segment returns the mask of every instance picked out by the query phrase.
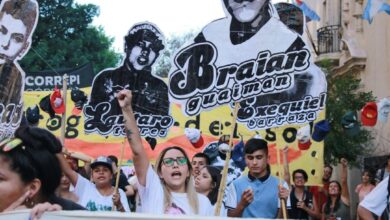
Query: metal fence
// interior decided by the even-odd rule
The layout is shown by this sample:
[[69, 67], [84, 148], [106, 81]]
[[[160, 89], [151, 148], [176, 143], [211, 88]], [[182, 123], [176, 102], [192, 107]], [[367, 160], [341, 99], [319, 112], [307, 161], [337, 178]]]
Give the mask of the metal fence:
[[317, 30], [318, 44], [318, 53], [321, 54], [340, 52], [341, 31], [341, 26], [339, 25], [332, 25], [330, 26], [326, 26], [321, 28]]

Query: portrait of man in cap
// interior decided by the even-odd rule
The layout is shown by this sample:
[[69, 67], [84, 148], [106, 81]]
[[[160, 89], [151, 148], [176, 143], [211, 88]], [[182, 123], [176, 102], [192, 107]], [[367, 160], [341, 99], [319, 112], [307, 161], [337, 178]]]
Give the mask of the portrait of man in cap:
[[[152, 66], [161, 53], [164, 48], [164, 37], [160, 30], [154, 24], [147, 22], [143, 22], [133, 26], [125, 37], [125, 57], [121, 66], [117, 68], [112, 68], [106, 69], [99, 73], [94, 79], [89, 103], [87, 104], [91, 107], [95, 107], [102, 104], [108, 106], [109, 109], [105, 112], [106, 114], [101, 116], [101, 121], [103, 121], [108, 117], [121, 115], [122, 113], [116, 98], [116, 94], [123, 89], [131, 90], [133, 95], [132, 104], [134, 111], [140, 115], [159, 116], [165, 116], [169, 115], [168, 87], [163, 80], [152, 74]], [[87, 117], [91, 117], [87, 110]]]

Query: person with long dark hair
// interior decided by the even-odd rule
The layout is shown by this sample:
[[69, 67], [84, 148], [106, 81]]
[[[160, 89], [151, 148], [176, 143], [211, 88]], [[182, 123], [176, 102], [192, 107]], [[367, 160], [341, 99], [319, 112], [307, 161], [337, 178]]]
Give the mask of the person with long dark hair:
[[348, 162], [346, 159], [342, 158], [340, 161], [342, 169], [341, 174], [341, 185], [338, 181], [332, 180], [329, 185], [329, 190], [327, 202], [323, 205], [322, 210], [322, 220], [328, 219], [332, 220], [336, 219], [349, 220], [350, 218], [350, 214], [349, 205], [350, 207], [349, 191], [347, 181], [348, 170], [347, 166]]
[[[197, 192], [202, 194], [208, 197], [211, 203], [214, 207], [215, 209], [219, 191], [219, 189], [222, 177], [221, 172], [222, 172], [221, 168], [220, 168], [213, 166], [206, 166], [201, 169], [199, 174], [195, 179], [195, 188]], [[227, 210], [225, 209], [223, 204], [222, 203], [222, 208], [220, 212], [220, 216], [227, 216]]]
[[56, 154], [62, 152], [62, 145], [53, 134], [46, 130], [34, 127], [21, 127], [16, 130], [14, 138], [3, 140], [0, 144], [0, 212], [18, 209], [33, 208], [40, 204], [40, 208], [45, 207], [44, 210], [81, 210], [85, 209], [73, 202], [55, 196], [55, 189], [59, 186], [61, 177], [61, 169]]

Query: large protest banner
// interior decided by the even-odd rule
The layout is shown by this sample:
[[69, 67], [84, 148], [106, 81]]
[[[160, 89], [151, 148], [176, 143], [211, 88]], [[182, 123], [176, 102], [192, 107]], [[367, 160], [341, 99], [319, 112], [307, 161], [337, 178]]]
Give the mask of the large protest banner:
[[[117, 113], [115, 95], [118, 90], [125, 88], [130, 89], [141, 97], [137, 104], [139, 115], [137, 121], [144, 139], [143, 143], [151, 160], [155, 160], [161, 150], [168, 146], [177, 145], [183, 147], [191, 157], [197, 152], [206, 150], [222, 136], [231, 132], [231, 102], [235, 101], [241, 103], [238, 118], [239, 123], [234, 133], [234, 143], [238, 144], [241, 138], [245, 141], [257, 134], [269, 142], [270, 165], [273, 174], [278, 172], [276, 152], [288, 146], [288, 157], [291, 169], [304, 168], [309, 175], [308, 184], [320, 184], [323, 164], [323, 143], [319, 140], [308, 143], [303, 147], [298, 142], [298, 131], [304, 127], [309, 133], [309, 139], [315, 123], [325, 118], [324, 109], [326, 94], [326, 84], [323, 73], [312, 62], [310, 51], [300, 35], [286, 27], [278, 18], [275, 7], [267, 4], [268, 10], [267, 20], [263, 21], [262, 26], [249, 34], [230, 36], [231, 28], [244, 28], [231, 15], [231, 8], [226, 8], [228, 17], [212, 22], [206, 26], [198, 36], [178, 51], [173, 60], [173, 67], [168, 79], [160, 79], [152, 74], [150, 67], [161, 52], [163, 34], [152, 23], [140, 23], [131, 27], [125, 39], [128, 45], [125, 49], [126, 59], [134, 65], [130, 71], [125, 69], [129, 63], [125, 60], [120, 67], [107, 69], [98, 74], [92, 82], [80, 82], [80, 90], [68, 90], [66, 110], [65, 145], [70, 151], [79, 151], [94, 157], [101, 155], [119, 154], [124, 132], [121, 115]], [[46, 113], [41, 108], [38, 126], [46, 128], [60, 136], [61, 115]], [[24, 93], [25, 109], [39, 104], [50, 92], [43, 91], [29, 91]], [[192, 144], [185, 134], [185, 128], [198, 128], [204, 141], [200, 146]], [[133, 80], [143, 83], [130, 86], [125, 83], [128, 77]], [[130, 149], [126, 142], [125, 159], [131, 159]], [[145, 47], [150, 44], [142, 41], [152, 41], [157, 44], [152, 48]], [[168, 102], [164, 95], [164, 91], [168, 92], [172, 102]], [[131, 52], [137, 53], [137, 58], [131, 62]], [[156, 57], [149, 57], [153, 49]], [[142, 55], [142, 50], [148, 50], [147, 55]], [[73, 79], [84, 79], [76, 74]], [[169, 91], [165, 90], [164, 84], [169, 85]], [[29, 80], [29, 83], [37, 83], [37, 80]], [[157, 123], [157, 133], [154, 127]]]
[[[156, 159], [160, 151], [168, 146], [175, 145], [182, 146], [188, 153], [191, 156], [198, 152], [202, 151], [209, 143], [217, 141], [222, 134], [229, 134], [231, 129], [230, 109], [226, 106], [221, 107], [208, 112], [204, 112], [197, 116], [189, 117], [183, 115], [180, 108], [175, 105], [171, 105], [172, 111], [172, 116], [175, 121], [175, 125], [170, 128], [168, 134], [165, 138], [158, 138], [155, 143], [149, 143], [144, 139], [144, 145], [151, 160]], [[310, 169], [307, 170], [310, 184], [320, 183], [323, 160], [323, 144], [318, 142], [313, 142], [308, 150], [300, 150], [297, 141], [297, 131], [301, 126], [294, 125], [281, 128], [272, 128], [257, 131], [257, 133], [268, 141], [273, 145], [270, 149], [272, 171], [276, 173], [276, 147], [280, 149], [287, 145], [289, 146], [289, 160], [291, 170], [304, 167], [309, 168], [306, 164], [310, 164]], [[68, 91], [67, 110], [68, 113], [65, 136], [65, 146], [71, 151], [75, 151], [82, 152], [93, 157], [101, 155], [119, 154], [123, 139], [122, 137], [103, 136], [96, 134], [85, 134], [84, 129], [84, 116], [72, 114], [75, 104], [71, 99], [71, 91]], [[60, 136], [61, 120], [61, 115], [55, 115], [52, 119], [45, 111], [40, 110], [40, 117], [38, 126], [52, 131], [56, 136]], [[183, 132], [185, 127], [198, 128], [202, 133], [204, 144], [196, 149]], [[26, 108], [38, 105], [41, 99], [51, 93], [44, 91], [30, 91], [24, 93], [25, 104]], [[245, 140], [256, 134], [256, 132], [248, 130], [245, 126], [239, 124], [235, 133], [235, 143], [239, 142], [241, 134]], [[125, 159], [131, 159], [130, 147], [126, 143], [125, 154]], [[80, 89], [89, 95], [90, 87]]]

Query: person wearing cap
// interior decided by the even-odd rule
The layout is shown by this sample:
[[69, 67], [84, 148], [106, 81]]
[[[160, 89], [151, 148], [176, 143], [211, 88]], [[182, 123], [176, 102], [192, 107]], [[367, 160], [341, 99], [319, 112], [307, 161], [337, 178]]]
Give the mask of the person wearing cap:
[[133, 101], [134, 111], [141, 114], [160, 115], [168, 115], [169, 111], [168, 91], [168, 87], [161, 79], [154, 76], [151, 71], [152, 66], [164, 48], [164, 37], [158, 28], [153, 24], [144, 22], [133, 26], [125, 37], [125, 58], [122, 65], [118, 68], [114, 69], [107, 69], [102, 71], [94, 78], [89, 105], [95, 106], [103, 102], [108, 102], [111, 107], [109, 115], [119, 115], [122, 113], [120, 108], [116, 99], [116, 94], [123, 89], [133, 90]]
[[250, 138], [245, 144], [244, 150], [246, 163], [249, 170], [248, 175], [244, 175], [233, 181], [229, 186], [225, 205], [228, 210], [228, 217], [237, 217], [276, 218], [281, 215], [279, 208], [280, 204], [279, 197], [283, 203], [289, 197], [289, 192], [287, 184], [279, 185], [279, 180], [270, 174], [269, 165], [268, 143], [264, 139]]
[[114, 205], [117, 211], [124, 212], [130, 212], [128, 202], [124, 190], [118, 189], [117, 193], [111, 183], [113, 176], [112, 162], [109, 158], [102, 156], [98, 157], [90, 166], [92, 170], [91, 177], [92, 182], [82, 176], [72, 169], [61, 153], [57, 155], [60, 161], [62, 171], [69, 179], [72, 185], [75, 187], [74, 192], [79, 198], [78, 203], [91, 211], [110, 211], [114, 209]]

